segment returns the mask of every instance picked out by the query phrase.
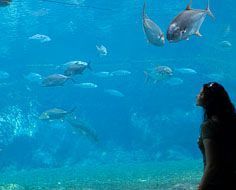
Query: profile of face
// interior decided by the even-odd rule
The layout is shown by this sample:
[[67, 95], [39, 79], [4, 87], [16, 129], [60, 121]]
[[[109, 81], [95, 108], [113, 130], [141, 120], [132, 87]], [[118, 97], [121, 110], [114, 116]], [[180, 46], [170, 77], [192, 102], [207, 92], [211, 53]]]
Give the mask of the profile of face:
[[203, 107], [204, 103], [204, 94], [203, 87], [197, 96], [196, 101], [196, 105], [202, 107]]

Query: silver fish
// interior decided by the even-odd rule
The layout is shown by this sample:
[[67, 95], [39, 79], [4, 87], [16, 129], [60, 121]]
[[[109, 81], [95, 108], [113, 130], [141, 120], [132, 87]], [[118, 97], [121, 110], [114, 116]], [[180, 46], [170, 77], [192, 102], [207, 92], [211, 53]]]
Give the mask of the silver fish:
[[26, 79], [31, 82], [34, 83], [40, 83], [42, 80], [42, 76], [40, 74], [31, 72], [32, 73], [27, 74], [29, 75], [24, 76], [25, 78]]
[[80, 83], [75, 85], [81, 88], [97, 88], [98, 86], [98, 85], [93, 83], [88, 82], [84, 83]]
[[147, 16], [146, 11], [146, 3], [144, 3], [143, 8], [143, 25], [144, 31], [146, 35], [148, 42], [154, 45], [159, 46], [163, 46], [165, 43], [165, 38], [163, 33], [159, 26], [152, 20]]
[[108, 78], [113, 76], [113, 74], [109, 72], [105, 71], [100, 71], [102, 72], [98, 72], [94, 73], [95, 76], [103, 78]]
[[98, 46], [100, 45], [96, 45], [97, 51], [99, 52], [100, 56], [106, 56], [108, 53], [107, 48], [103, 45]]
[[168, 28], [167, 35], [167, 40], [170, 42], [177, 42], [183, 40], [188, 40], [190, 36], [194, 35], [198, 36], [202, 36], [199, 30], [200, 30], [201, 26], [205, 19], [207, 15], [212, 16], [210, 17], [214, 18], [214, 16], [210, 10], [209, 5], [209, 0], [208, 1], [208, 5], [206, 9], [207, 10], [203, 10], [191, 9], [190, 4], [191, 6], [192, 1], [193, 0], [191, 0], [189, 4], [186, 9], [187, 10], [182, 11], [179, 15], [177, 15], [171, 23]]
[[151, 69], [146, 70], [148, 71], [144, 71], [144, 73], [146, 77], [146, 82], [150, 81], [155, 84], [161, 81], [168, 79], [173, 76], [173, 72], [171, 68], [167, 66], [158, 66]]
[[131, 72], [127, 70], [115, 70], [117, 71], [113, 71], [111, 74], [114, 76], [126, 76], [131, 74]]
[[68, 76], [72, 76], [81, 74], [86, 70], [84, 69], [88, 69], [92, 70], [90, 66], [90, 63], [79, 61], [74, 61], [67, 63], [68, 65], [65, 71], [64, 72], [65, 75]]
[[28, 38], [31, 40], [37, 40], [41, 42], [42, 43], [48, 42], [51, 41], [51, 38], [48, 36], [41, 34], [36, 34]]
[[117, 90], [113, 89], [108, 89], [104, 90], [104, 92], [112, 96], [120, 97], [120, 98], [124, 97], [124, 94]]
[[67, 111], [66, 111], [62, 109], [56, 108], [52, 108], [54, 109], [50, 109], [42, 113], [39, 117], [40, 120], [46, 120], [50, 121], [55, 120], [61, 120], [63, 119], [70, 114], [72, 114], [75, 110], [76, 108], [71, 109], [73, 110]]
[[54, 74], [47, 76], [42, 82], [42, 86], [46, 87], [59, 86], [63, 86], [66, 81], [71, 80], [74, 82], [75, 82], [72, 78], [61, 74]]

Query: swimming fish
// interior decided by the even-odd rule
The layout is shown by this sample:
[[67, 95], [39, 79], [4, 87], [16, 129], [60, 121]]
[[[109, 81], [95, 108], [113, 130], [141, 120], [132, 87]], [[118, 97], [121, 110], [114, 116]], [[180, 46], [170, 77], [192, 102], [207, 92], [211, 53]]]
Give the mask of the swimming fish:
[[10, 3], [13, 1], [11, 0], [0, 0], [0, 7], [4, 7], [10, 5]]
[[66, 117], [66, 121], [76, 130], [77, 130], [83, 135], [87, 137], [93, 141], [96, 142], [100, 141], [99, 140], [97, 134], [83, 122], [77, 119], [67, 118]]
[[28, 38], [31, 40], [37, 40], [41, 42], [42, 43], [48, 42], [51, 41], [51, 38], [48, 36], [41, 34], [38, 34], [34, 35]]
[[177, 86], [183, 84], [184, 81], [180, 78], [173, 77], [175, 78], [171, 78], [165, 82], [168, 83], [166, 84], [173, 86]]
[[4, 71], [0, 71], [0, 80], [5, 80], [9, 78], [10, 76], [8, 72]]
[[176, 71], [182, 74], [197, 74], [197, 73], [194, 69], [188, 68], [180, 68], [176, 69]]
[[218, 44], [223, 48], [231, 48], [232, 46], [231, 42], [224, 40], [226, 41], [222, 41]]
[[122, 97], [120, 98], [124, 97], [124, 94], [117, 90], [113, 89], [107, 89], [105, 90], [104, 91], [104, 92], [110, 95], [118, 97]]
[[210, 17], [214, 18], [214, 16], [210, 10], [209, 5], [209, 0], [208, 1], [208, 5], [206, 9], [207, 10], [202, 10], [192, 9], [190, 6], [192, 2], [192, 0], [191, 0], [186, 9], [179, 14], [174, 19], [170, 24], [168, 28], [167, 34], [167, 38], [169, 42], [178, 42], [182, 40], [188, 40], [190, 36], [194, 35], [198, 36], [202, 36], [199, 30], [200, 30], [201, 26], [205, 19], [207, 15], [212, 16]]
[[40, 83], [42, 80], [42, 76], [40, 74], [31, 72], [32, 73], [27, 74], [29, 75], [24, 76], [24, 78], [33, 83]]
[[112, 75], [115, 76], [126, 76], [131, 74], [131, 72], [127, 70], [119, 70], [111, 72]]
[[43, 79], [42, 84], [42, 86], [47, 87], [59, 86], [63, 86], [66, 81], [71, 80], [74, 82], [75, 82], [72, 78], [61, 74], [54, 74], [50, 75]]
[[42, 113], [39, 117], [40, 120], [49, 120], [47, 121], [60, 120], [65, 119], [68, 115], [73, 113], [74, 112], [76, 108], [71, 109], [70, 111], [66, 111], [62, 109], [57, 108], [53, 108], [53, 109], [46, 110], [46, 111]]
[[114, 75], [110, 72], [104, 71], [100, 71], [102, 72], [98, 72], [94, 73], [95, 76], [103, 78], [108, 78], [113, 76]]
[[157, 67], [150, 69], [149, 68], [146, 72], [145, 70], [144, 73], [146, 77], [146, 82], [151, 81], [155, 84], [160, 81], [167, 79], [169, 79], [173, 74], [173, 72], [171, 68], [167, 66], [157, 66]]
[[99, 45], [101, 46], [96, 45], [96, 47], [101, 57], [102, 56], [106, 56], [108, 53], [107, 48], [103, 45]]
[[143, 28], [147, 38], [148, 42], [154, 45], [159, 46], [164, 46], [165, 42], [165, 38], [163, 33], [159, 26], [152, 20], [147, 16], [146, 11], [146, 3], [144, 3], [143, 8]]
[[98, 86], [98, 85], [93, 83], [87, 82], [88, 83], [83, 83], [75, 84], [75, 86], [77, 86], [81, 88], [97, 88]]
[[76, 75], [81, 74], [86, 70], [84, 69], [88, 69], [92, 70], [90, 66], [90, 63], [85, 62], [81, 61], [73, 61], [71, 62], [66, 63], [68, 64], [68, 65], [65, 71], [64, 72], [65, 75], [68, 76], [72, 76]]

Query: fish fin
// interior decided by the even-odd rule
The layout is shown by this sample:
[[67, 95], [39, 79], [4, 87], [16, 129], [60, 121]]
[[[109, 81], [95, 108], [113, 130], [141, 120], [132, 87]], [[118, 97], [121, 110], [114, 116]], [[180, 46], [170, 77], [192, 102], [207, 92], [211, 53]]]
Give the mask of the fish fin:
[[145, 0], [143, 6], [143, 11], [142, 13], [143, 21], [146, 17], [146, 2]]
[[196, 36], [201, 37], [202, 37], [202, 35], [198, 30], [195, 34]]
[[189, 4], [187, 5], [186, 10], [191, 10], [191, 8], [192, 0], [190, 0]]
[[215, 17], [211, 11], [210, 8], [210, 0], [208, 0], [208, 4], [206, 9], [206, 13], [211, 17], [214, 19], [215, 19]]

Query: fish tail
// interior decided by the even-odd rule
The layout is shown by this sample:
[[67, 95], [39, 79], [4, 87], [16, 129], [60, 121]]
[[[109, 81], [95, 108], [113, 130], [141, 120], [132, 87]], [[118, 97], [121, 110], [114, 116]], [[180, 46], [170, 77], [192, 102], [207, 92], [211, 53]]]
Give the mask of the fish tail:
[[143, 7], [143, 11], [142, 14], [143, 20], [146, 16], [146, 1], [144, 1]]
[[93, 70], [91, 66], [91, 61], [89, 61], [88, 64], [87, 68], [91, 71]]
[[210, 8], [210, 0], [208, 0], [208, 4], [206, 10], [208, 15], [214, 19], [215, 19], [215, 17], [211, 11]]

